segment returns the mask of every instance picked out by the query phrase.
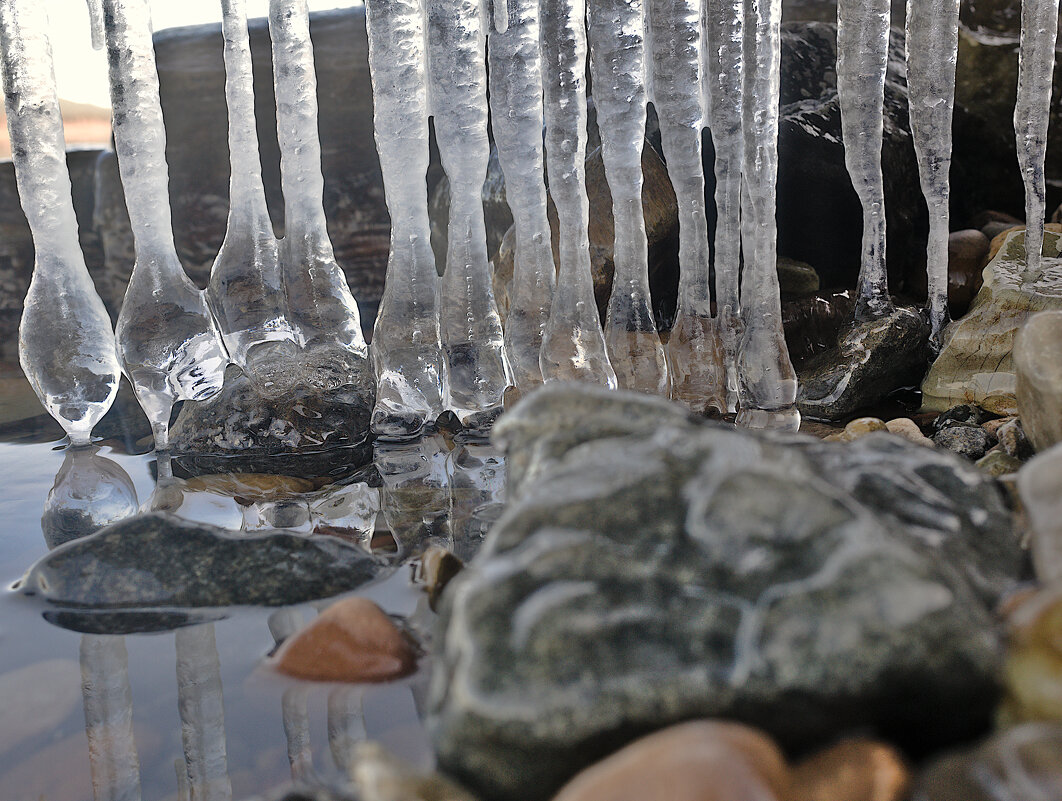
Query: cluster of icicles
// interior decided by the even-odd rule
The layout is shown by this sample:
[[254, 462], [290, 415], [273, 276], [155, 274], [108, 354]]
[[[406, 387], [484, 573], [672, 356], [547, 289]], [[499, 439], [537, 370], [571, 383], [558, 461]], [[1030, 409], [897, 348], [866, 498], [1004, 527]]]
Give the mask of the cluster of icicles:
[[[332, 252], [325, 225], [314, 68], [305, 0], [270, 0], [270, 17], [286, 222], [285, 238], [275, 240], [262, 187], [244, 0], [223, 0], [231, 176], [228, 231], [205, 292], [188, 280], [173, 249], [165, 143], [147, 0], [89, 0], [95, 39], [108, 50], [116, 148], [136, 244], [136, 262], [114, 336], [79, 249], [43, 7], [37, 0], [0, 0], [5, 95], [19, 189], [33, 234], [37, 260], [20, 331], [20, 362], [39, 396], [76, 443], [84, 443], [114, 398], [120, 369], [128, 376], [164, 450], [173, 402], [211, 398], [221, 389], [227, 364], [237, 364], [266, 396], [288, 391], [275, 366], [317, 348], [340, 348], [371, 359], [378, 388], [372, 426], [381, 437], [414, 435], [449, 408], [467, 425], [487, 425], [510, 400], [546, 380], [579, 380], [667, 395], [699, 411], [737, 412], [739, 425], [795, 428], [797, 382], [784, 341], [776, 269], [776, 199], [781, 0], [589, 0], [399, 0], [366, 0], [377, 141], [392, 225], [387, 281], [369, 353], [361, 332], [358, 308]], [[847, 165], [865, 213], [857, 322], [892, 311], [887, 284], [881, 146], [891, 1], [839, 0], [837, 73]], [[930, 219], [928, 312], [937, 346], [946, 323], [948, 203], [959, 0], [908, 0], [907, 37], [911, 122]], [[1059, 0], [1024, 0], [1016, 132], [1027, 197], [1030, 281], [1038, 276], [1044, 217], [1044, 167]], [[658, 114], [664, 156], [678, 201], [680, 282], [677, 315], [666, 345], [658, 334], [650, 303], [641, 165], [648, 101]], [[590, 266], [585, 175], [587, 60], [615, 220], [615, 277], [603, 329], [598, 318]], [[489, 154], [488, 115], [516, 227], [512, 307], [504, 326], [494, 300], [481, 199]], [[448, 248], [441, 278], [430, 245], [426, 189], [430, 117], [451, 189]], [[717, 215], [713, 303], [701, 148], [705, 126], [714, 141]], [[555, 265], [546, 210], [546, 180], [559, 220], [559, 262]]]

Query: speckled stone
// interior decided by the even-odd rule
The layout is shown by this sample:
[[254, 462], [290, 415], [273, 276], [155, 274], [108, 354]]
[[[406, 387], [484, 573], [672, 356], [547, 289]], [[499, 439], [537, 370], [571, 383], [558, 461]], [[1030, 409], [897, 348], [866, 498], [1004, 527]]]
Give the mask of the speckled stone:
[[981, 426], [956, 424], [941, 428], [933, 437], [933, 441], [937, 446], [974, 460], [982, 458], [990, 448], [997, 444], [995, 438]]
[[1022, 462], [997, 446], [988, 451], [985, 455], [977, 460], [975, 464], [980, 470], [993, 477], [1000, 477], [1010, 475], [1018, 471], [1022, 467]]

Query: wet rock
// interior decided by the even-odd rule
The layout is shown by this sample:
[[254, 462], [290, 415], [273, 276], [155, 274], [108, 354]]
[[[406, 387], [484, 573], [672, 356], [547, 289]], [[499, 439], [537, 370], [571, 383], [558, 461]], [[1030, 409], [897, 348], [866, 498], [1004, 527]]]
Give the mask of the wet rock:
[[638, 801], [667, 798], [671, 801], [781, 801], [788, 783], [788, 769], [782, 754], [770, 738], [755, 730], [738, 724], [704, 721], [678, 725], [646, 736], [578, 774], [554, 797], [554, 801]]
[[380, 744], [370, 741], [361, 741], [354, 746], [350, 768], [351, 777], [358, 790], [361, 801], [475, 801], [474, 796], [448, 779], [436, 773], [423, 773], [387, 752]]
[[800, 385], [796, 402], [801, 413], [814, 418], [834, 420], [843, 418], [863, 408], [874, 405], [895, 389], [918, 382], [924, 371], [929, 329], [919, 312], [913, 309], [900, 307], [881, 319], [852, 326], [842, 333], [835, 348], [825, 352], [806, 363], [799, 371]]
[[916, 444], [927, 446], [933, 446], [932, 440], [925, 436], [919, 426], [911, 418], [896, 418], [885, 423], [886, 430]]
[[1022, 507], [1031, 529], [1030, 544], [1034, 568], [1039, 579], [1044, 582], [1062, 580], [1062, 444], [1056, 446], [1040, 454], [1022, 467], [1017, 480], [1017, 488]]
[[990, 450], [982, 457], [975, 462], [976, 466], [985, 473], [996, 478], [1013, 474], [1021, 468], [1023, 462], [1008, 454], [1000, 448], [996, 447]]
[[984, 456], [990, 448], [996, 444], [995, 438], [981, 426], [976, 426], [956, 424], [947, 426], [939, 430], [933, 437], [933, 441], [937, 446], [961, 455], [972, 460], [977, 460]]
[[[542, 799], [577, 770], [649, 730], [694, 717], [723, 716], [762, 728], [784, 743], [806, 748], [856, 727], [875, 730], [915, 751], [981, 730], [993, 708], [1002, 649], [990, 610], [1021, 573], [1022, 557], [1001, 490], [965, 460], [882, 433], [841, 446], [798, 435], [757, 435], [696, 419], [658, 399], [576, 385], [546, 385], [500, 420], [496, 437], [509, 456], [516, 489], [476, 558], [452, 581], [441, 601], [439, 649], [430, 691], [431, 729], [442, 767], [485, 796]], [[927, 716], [923, 697], [934, 698], [934, 713]]]
[[1024, 432], [1023, 424], [1020, 419], [1015, 418], [1006, 422], [997, 429], [995, 435], [999, 445], [1008, 455], [1016, 459], [1025, 460], [1031, 457], [1034, 452], [1032, 446]]
[[1024, 221], [1008, 213], [991, 210], [986, 210], [976, 214], [967, 222], [967, 229], [981, 230], [991, 242], [1000, 232], [1018, 226], [1024, 226]]
[[910, 774], [902, 756], [892, 747], [883, 743], [863, 739], [845, 741], [803, 761], [793, 769], [790, 789], [785, 801], [890, 801], [902, 801], [906, 798], [911, 780]]
[[984, 426], [988, 432], [994, 435], [994, 431], [989, 427], [989, 423], [998, 418], [992, 412], [972, 404], [959, 404], [938, 415], [933, 422], [933, 430], [937, 432], [952, 425]]
[[356, 683], [385, 682], [407, 675], [416, 668], [416, 653], [409, 639], [377, 605], [367, 599], [357, 597], [340, 600], [330, 606], [307, 626], [284, 641], [272, 660], [273, 666], [280, 672], [301, 680]]
[[1017, 332], [1036, 311], [1062, 310], [1062, 261], [1059, 248], [1062, 235], [1049, 231], [1045, 236], [1044, 275], [1036, 282], [1023, 282], [1021, 275], [1025, 266], [1024, 232], [1019, 230], [1006, 235], [998, 252], [984, 270], [985, 282], [966, 316], [948, 326], [945, 331], [943, 348], [922, 384], [924, 409], [941, 411], [959, 403], [974, 403], [1000, 415], [1017, 413], [1015, 365], [1012, 356]]
[[308, 538], [282, 532], [242, 537], [210, 525], [188, 522], [164, 513], [151, 513], [120, 521], [90, 536], [60, 546], [33, 565], [18, 584], [23, 594], [37, 596], [54, 605], [89, 610], [126, 610], [243, 605], [282, 606], [329, 597], [356, 588], [381, 572], [382, 564], [362, 551], [329, 537]]
[[1005, 672], [1006, 696], [1002, 710], [1002, 716], [1008, 724], [1040, 720], [1062, 721], [1062, 583], [1056, 583], [1022, 600], [1008, 617], [1008, 643]]
[[0, 698], [4, 699], [0, 707], [0, 756], [22, 743], [27, 743], [42, 735], [52, 733], [76, 710], [81, 709], [81, 672], [77, 662], [63, 659], [53, 659], [36, 663], [0, 674]]
[[1062, 310], [1033, 315], [1016, 336], [1013, 355], [1016, 378], [1017, 406], [1032, 445], [1038, 450], [1045, 450], [1062, 440], [1062, 367], [1058, 355], [1062, 350]]
[[[953, 319], [966, 313], [970, 304], [982, 285], [982, 273], [990, 246], [990, 238], [980, 230], [968, 229], [951, 233], [948, 245], [948, 295], [950, 312]], [[914, 271], [905, 285], [905, 292], [913, 298], [921, 300], [927, 297], [927, 274], [923, 269]]]
[[778, 259], [777, 266], [780, 292], [783, 296], [794, 297], [802, 297], [815, 294], [820, 288], [820, 280], [815, 268], [809, 264], [793, 259], [782, 257]]
[[799, 370], [809, 358], [822, 353], [835, 346], [842, 329], [851, 321], [855, 306], [851, 293], [846, 291], [826, 294], [818, 294], [794, 300], [785, 301], [782, 305], [782, 314], [787, 346], [795, 367]]
[[431, 546], [422, 555], [418, 572], [418, 577], [423, 583], [428, 596], [430, 608], [435, 611], [442, 592], [450, 581], [463, 569], [464, 563], [450, 551], [438, 546]]

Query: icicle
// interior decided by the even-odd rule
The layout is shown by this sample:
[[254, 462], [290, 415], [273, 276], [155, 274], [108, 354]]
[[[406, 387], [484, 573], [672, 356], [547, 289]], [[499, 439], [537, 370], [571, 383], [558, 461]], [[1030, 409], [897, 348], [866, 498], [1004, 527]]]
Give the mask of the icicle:
[[586, 110], [585, 80], [586, 54], [585, 0], [540, 0], [540, 49], [544, 72], [544, 102], [547, 161], [550, 193], [556, 206], [559, 220], [559, 265], [558, 278], [540, 355], [540, 364], [544, 380], [582, 380], [615, 388], [618, 382], [608, 357], [595, 301], [589, 253], [588, 225], [589, 205], [585, 184]]
[[1031, 282], [1040, 278], [1046, 207], [1045, 164], [1058, 24], [1059, 0], [1023, 0], [1018, 89], [1014, 117], [1018, 158], [1025, 186], [1026, 210], [1026, 243], [1027, 262], [1023, 280]]
[[81, 251], [66, 159], [66, 149], [48, 38], [46, 6], [37, 0], [5, 0], [0, 3], [0, 33], [7, 118], [18, 190], [32, 234], [35, 253], [34, 269], [19, 328], [19, 357], [22, 369], [44, 407], [63, 426], [74, 445], [88, 444], [93, 426], [109, 410], [117, 391], [120, 371], [109, 317], [89, 274]]
[[[505, 323], [505, 343], [517, 390], [524, 394], [542, 381], [539, 353], [552, 302], [556, 273], [551, 246], [551, 233], [546, 212], [547, 199], [543, 175], [543, 125], [542, 70], [539, 48], [538, 0], [508, 0], [508, 26], [492, 32], [488, 39], [491, 123], [505, 179], [507, 201], [513, 213], [515, 225], [515, 259], [510, 310]], [[495, 19], [500, 14], [496, 2]]]
[[315, 775], [310, 738], [309, 697], [309, 689], [304, 686], [294, 686], [286, 689], [282, 695], [282, 721], [287, 743], [287, 750], [292, 780], [295, 784], [313, 782]]
[[214, 624], [209, 623], [186, 628], [178, 629], [175, 634], [177, 694], [186, 773], [191, 798], [206, 801], [230, 801], [232, 797], [231, 783], [228, 776], [222, 684], [219, 658], [216, 644]]
[[715, 153], [715, 164], [717, 220], [714, 253], [717, 317], [721, 329], [727, 370], [727, 412], [736, 412], [738, 394], [737, 351], [742, 329], [739, 293], [741, 238], [741, 179], [744, 148], [742, 125], [744, 65], [743, 40], [745, 0], [705, 0], [707, 45], [707, 70], [704, 80], [706, 88], [704, 95], [709, 113], [709, 121]]
[[479, 427], [492, 421], [502, 411], [505, 391], [513, 382], [505, 353], [502, 326], [492, 288], [492, 272], [488, 262], [482, 196], [489, 154], [485, 41], [486, 18], [480, 0], [427, 0], [430, 111], [434, 119], [437, 143], [449, 183], [450, 206], [447, 263], [441, 282], [441, 336], [448, 360], [450, 407], [464, 425]]
[[509, 15], [508, 6], [508, 0], [494, 0], [493, 19], [494, 27], [498, 33], [505, 34], [508, 28], [508, 19]]
[[589, 33], [592, 76], [605, 171], [612, 197], [615, 226], [615, 272], [604, 330], [609, 356], [620, 387], [669, 397], [670, 383], [666, 356], [652, 314], [648, 273], [648, 248], [642, 204], [642, 156], [646, 118], [645, 63], [645, 14], [642, 0], [592, 0], [589, 11]]
[[172, 234], [165, 149], [165, 135], [151, 33], [151, 18], [146, 0], [104, 0], [112, 107], [113, 131], [136, 249], [136, 261], [118, 320], [116, 334], [120, 361], [152, 426], [157, 451], [168, 448], [168, 421], [174, 400], [205, 400], [220, 391], [228, 358], [203, 293], [189, 280], [178, 260]]
[[744, 35], [744, 61], [745, 65], [743, 118], [745, 179], [742, 212], [743, 243], [746, 247], [741, 292], [741, 305], [745, 328], [738, 354], [740, 397], [739, 425], [752, 428], [784, 428], [794, 430], [799, 426], [800, 416], [795, 407], [797, 380], [789, 356], [782, 327], [777, 269], [776, 203], [781, 0], [746, 0]]
[[336, 262], [327, 230], [323, 204], [324, 185], [317, 122], [318, 112], [316, 79], [306, 0], [270, 0], [269, 27], [272, 44], [279, 142], [281, 153], [282, 187], [285, 200], [286, 235], [281, 245], [281, 261], [288, 298], [289, 319], [298, 332], [304, 346], [338, 346], [360, 355], [367, 355], [357, 303], [350, 291], [343, 271]]
[[245, 0], [222, 0], [229, 130], [230, 170], [229, 214], [225, 239], [212, 268], [206, 293], [231, 357], [267, 395], [288, 388], [268, 386], [265, 375], [272, 372], [278, 358], [292, 357], [298, 351], [297, 338], [286, 317], [287, 304], [278, 256], [278, 248], [268, 212], [263, 184], [254, 109], [253, 79]]
[[92, 47], [96, 50], [102, 50], [106, 44], [106, 37], [104, 23], [103, 4], [103, 0], [87, 0], [88, 9], [90, 20], [90, 28]]
[[377, 397], [372, 426], [377, 435], [392, 437], [414, 436], [443, 412], [447, 402], [447, 372], [440, 339], [437, 271], [430, 243], [426, 182], [428, 147], [427, 72], [424, 11], [421, 0], [369, 0], [366, 6], [370, 67], [373, 81], [376, 136], [392, 228], [387, 278], [373, 333], [372, 353], [377, 382]]
[[701, 74], [701, 18], [699, 0], [648, 0], [649, 43], [653, 80], [652, 97], [659, 119], [665, 160], [678, 203], [680, 279], [677, 314], [668, 343], [672, 380], [672, 397], [699, 412], [711, 408], [726, 411], [725, 369], [720, 332], [712, 315], [709, 279], [709, 250], [705, 204], [701, 132], [703, 125]]
[[930, 229], [927, 253], [928, 305], [932, 331], [931, 341], [935, 351], [941, 348], [943, 328], [948, 319], [948, 258], [950, 181], [949, 177], [952, 154], [952, 126], [958, 41], [959, 0], [908, 0], [906, 26], [906, 53], [911, 125], [923, 192], [929, 209]]

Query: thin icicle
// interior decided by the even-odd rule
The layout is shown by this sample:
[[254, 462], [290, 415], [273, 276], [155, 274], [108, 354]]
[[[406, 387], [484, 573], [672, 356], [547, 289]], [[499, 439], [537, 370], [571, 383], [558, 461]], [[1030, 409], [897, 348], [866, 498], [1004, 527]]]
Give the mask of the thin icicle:
[[1045, 165], [1059, 12], [1059, 0], [1023, 0], [1018, 89], [1014, 117], [1018, 158], [1025, 186], [1027, 262], [1023, 280], [1034, 281], [1040, 278], [1046, 207]]
[[589, 204], [585, 186], [586, 108], [585, 77], [587, 49], [585, 23], [585, 0], [540, 0], [540, 44], [543, 73], [547, 163], [550, 193], [556, 206], [559, 220], [559, 267], [557, 285], [540, 355], [540, 364], [544, 380], [580, 380], [616, 388], [617, 379], [609, 361], [595, 301], [588, 238]]
[[90, 21], [90, 28], [92, 47], [96, 50], [102, 50], [106, 44], [106, 37], [104, 23], [103, 0], [87, 0], [88, 9]]
[[665, 351], [658, 334], [651, 306], [648, 273], [648, 248], [641, 196], [643, 180], [641, 162], [646, 124], [645, 57], [645, 13], [642, 0], [591, 0], [589, 18], [591, 69], [605, 171], [612, 197], [615, 226], [614, 255], [615, 272], [604, 330], [608, 354], [621, 388], [669, 396], [670, 381]]
[[[516, 388], [520, 394], [543, 382], [539, 356], [553, 296], [556, 274], [551, 245], [551, 233], [546, 212], [547, 198], [543, 175], [543, 94], [539, 38], [538, 0], [507, 0], [508, 20], [504, 30], [499, 27], [489, 35], [488, 48], [492, 128], [505, 180], [507, 201], [513, 213], [515, 230], [515, 257], [510, 309], [505, 324], [505, 342]], [[495, 20], [500, 13], [496, 2]]]
[[503, 34], [507, 32], [509, 21], [508, 0], [494, 0], [493, 7], [493, 22], [494, 28], [498, 33]]
[[191, 798], [197, 801], [231, 801], [232, 789], [228, 774], [223, 693], [219, 657], [216, 644], [214, 624], [208, 623], [177, 630], [175, 634], [177, 693], [186, 774]]
[[928, 306], [931, 325], [931, 342], [936, 352], [940, 350], [944, 325], [948, 322], [948, 259], [950, 182], [949, 178], [952, 156], [952, 128], [955, 88], [960, 0], [908, 0], [906, 26], [906, 52], [911, 126], [923, 192], [929, 209], [930, 228], [927, 252]]
[[441, 345], [436, 264], [431, 247], [427, 202], [428, 135], [426, 25], [422, 0], [368, 0], [366, 9], [369, 43], [369, 60], [374, 90], [374, 118], [377, 144], [392, 227], [386, 282], [374, 329], [371, 349], [377, 382], [377, 399], [372, 421], [373, 431], [381, 436], [402, 438], [416, 435], [443, 412], [447, 404], [447, 371]]

